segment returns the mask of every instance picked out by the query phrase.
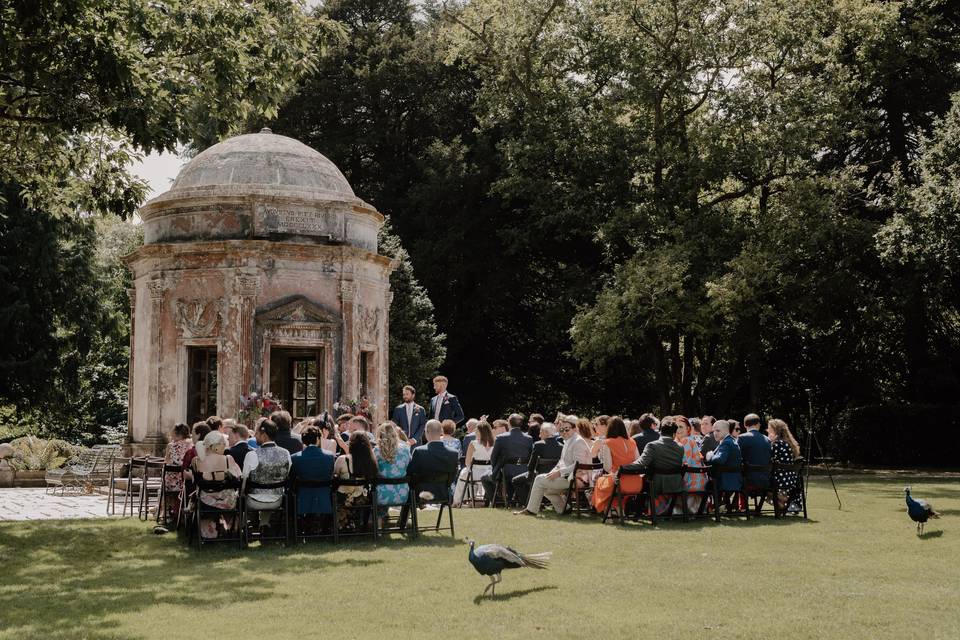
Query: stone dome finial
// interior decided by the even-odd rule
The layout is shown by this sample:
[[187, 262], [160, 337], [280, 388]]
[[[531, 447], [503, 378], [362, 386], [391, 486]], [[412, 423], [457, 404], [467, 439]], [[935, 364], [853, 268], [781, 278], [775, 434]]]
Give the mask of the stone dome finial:
[[259, 132], [259, 133], [264, 134], [273, 134], [272, 130], [268, 127], [263, 127]]

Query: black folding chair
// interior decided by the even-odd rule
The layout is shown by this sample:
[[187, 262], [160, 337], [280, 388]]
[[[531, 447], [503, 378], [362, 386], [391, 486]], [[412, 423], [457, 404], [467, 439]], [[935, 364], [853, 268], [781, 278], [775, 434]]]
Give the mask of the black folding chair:
[[[526, 488], [521, 506], [525, 505], [529, 496], [529, 492], [537, 475], [548, 473], [554, 469], [559, 461], [557, 458], [538, 458], [532, 471], [528, 469], [526, 480]], [[521, 502], [517, 499], [518, 491], [516, 484], [514, 486], [514, 494], [515, 502]], [[542, 508], [545, 504], [549, 504], [549, 500], [544, 497], [539, 506]], [[515, 478], [510, 481], [515, 482]]]
[[[335, 544], [338, 540], [338, 526], [336, 514], [336, 487], [337, 481], [334, 477], [329, 480], [309, 480], [296, 478], [293, 484], [291, 500], [295, 516], [294, 531], [295, 540], [305, 543], [310, 539], [332, 539]], [[299, 492], [305, 489], [317, 489], [330, 491], [331, 511], [327, 513], [315, 512], [300, 514], [298, 506]], [[330, 518], [330, 533], [324, 533], [323, 518]], [[315, 525], [320, 533], [312, 530], [308, 531], [308, 525]]]
[[465, 483], [463, 498], [461, 504], [469, 502], [472, 507], [476, 509], [478, 502], [482, 507], [484, 499], [477, 496], [477, 486], [482, 487], [481, 478], [474, 476], [474, 467], [483, 466], [490, 466], [490, 460], [482, 460], [474, 458], [468, 468]]
[[[183, 484], [182, 473], [183, 469], [181, 465], [177, 465], [163, 464], [161, 476], [161, 487], [160, 491], [159, 502], [156, 513], [156, 522], [167, 527], [172, 523], [179, 529], [180, 516], [181, 498]], [[166, 478], [168, 473], [177, 474], [180, 478], [180, 488], [173, 490], [167, 488], [166, 483]], [[173, 517], [171, 513], [174, 504], [176, 507], [176, 518]]]
[[[682, 468], [685, 491], [684, 492], [684, 512], [687, 519], [694, 518], [714, 518], [712, 511], [708, 508], [713, 495], [712, 487], [710, 486], [709, 467], [691, 467], [684, 465]], [[691, 491], [687, 488], [686, 478], [690, 475], [700, 475], [704, 476], [703, 489]], [[689, 507], [689, 501], [690, 497], [700, 497], [700, 502], [696, 511], [692, 512]]]
[[[495, 490], [490, 502], [490, 507], [496, 507], [498, 498], [500, 498], [503, 506], [509, 508], [515, 503], [512, 492], [512, 486], [507, 484], [512, 480], [513, 475], [523, 472], [523, 469], [517, 469], [517, 467], [524, 467], [528, 466], [529, 458], [515, 457], [517, 458], [510, 458], [503, 462], [497, 475]], [[513, 469], [508, 470], [508, 467], [513, 467]]]
[[[262, 542], [271, 541], [278, 541], [289, 542], [291, 538], [291, 519], [289, 482], [286, 480], [274, 483], [260, 483], [253, 481], [249, 477], [244, 480], [241, 495], [241, 523], [243, 534], [243, 541], [245, 545], [254, 540]], [[249, 522], [251, 512], [259, 514], [271, 514], [271, 522], [275, 520], [274, 514], [279, 514], [282, 524], [283, 535], [264, 535], [262, 523], [256, 532], [252, 531]], [[258, 490], [280, 490], [279, 503], [277, 507], [266, 509], [251, 508], [248, 504], [248, 497]], [[270, 530], [274, 527], [270, 524]]]
[[[647, 490], [648, 482], [648, 475], [638, 468], [629, 468], [625, 465], [619, 468], [615, 476], [613, 493], [602, 516], [602, 522], [606, 523], [608, 519], [616, 517], [622, 525], [626, 522], [627, 505], [630, 500], [635, 501], [635, 515], [634, 520], [639, 520], [642, 512], [642, 503], [647, 500], [653, 513], [653, 502], [650, 494]], [[628, 477], [644, 477], [643, 487], [639, 492], [633, 491], [624, 491], [623, 486], [623, 479]], [[616, 508], [616, 516], [612, 515]]]
[[[803, 520], [808, 520], [806, 486], [803, 480], [806, 467], [806, 463], [805, 459], [801, 457], [796, 460], [793, 464], [782, 464], [774, 462], [771, 466], [771, 489], [773, 497], [774, 511], [775, 518], [779, 519], [785, 516], [802, 516]], [[797, 473], [799, 488], [799, 495], [801, 502], [802, 510], [795, 512], [790, 512], [780, 507], [777, 498], [779, 490], [777, 475], [777, 471], [792, 471]]]
[[[749, 518], [749, 503], [742, 484], [742, 467], [718, 466], [714, 465], [709, 467], [713, 485], [713, 503], [715, 520], [718, 524], [723, 516]], [[720, 490], [718, 476], [722, 473], [736, 473], [741, 475], [741, 488], [737, 490]], [[720, 512], [723, 506], [723, 513]]]
[[[452, 495], [449, 488], [456, 476], [456, 472], [439, 473], [421, 476], [411, 477], [410, 482], [411, 493], [414, 497], [414, 504], [416, 508], [412, 509], [413, 526], [417, 534], [431, 530], [437, 532], [449, 530], [453, 538], [455, 535], [452, 502]], [[418, 509], [429, 505], [439, 506], [437, 521], [433, 527], [428, 526], [421, 528], [418, 521]], [[442, 485], [447, 487], [447, 495], [446, 499], [436, 498], [424, 498], [420, 496], [423, 485]], [[449, 527], [440, 527], [444, 510], [447, 510], [449, 521]]]
[[[379, 530], [378, 535], [393, 533], [409, 533], [415, 536], [416, 532], [414, 518], [410, 517], [407, 524], [403, 522], [403, 511], [413, 512], [416, 508], [416, 502], [407, 477], [393, 478], [387, 478], [379, 477], [376, 482], [378, 491], [377, 496], [381, 495], [379, 488], [383, 486], [408, 485], [408, 496], [406, 502], [389, 504], [376, 504], [375, 525]], [[389, 507], [400, 507], [401, 511], [392, 521], [389, 512]], [[383, 510], [382, 523], [380, 514]]]
[[[377, 494], [376, 490], [377, 480], [360, 478], [341, 478], [336, 480], [336, 493], [335, 497], [336, 517], [339, 518], [341, 508], [346, 512], [353, 528], [340, 528], [338, 522], [338, 539], [342, 537], [352, 537], [371, 536], [375, 542], [378, 538], [379, 533], [376, 521], [376, 508]], [[358, 487], [366, 489], [368, 500], [362, 504], [346, 505], [347, 496], [342, 492], [337, 491], [341, 487]]]
[[[649, 515], [651, 524], [656, 525], [658, 520], [671, 520], [679, 517], [686, 522], [686, 499], [687, 493], [683, 487], [683, 466], [656, 468], [648, 473], [645, 484], [649, 491]], [[656, 480], [657, 476], [677, 476], [682, 490], [678, 492], [667, 492], [659, 493], [656, 489]], [[663, 514], [657, 514], [657, 500], [660, 496], [670, 499]], [[674, 512], [679, 499], [684, 505], [679, 514]]]
[[[202, 549], [205, 544], [228, 542], [236, 542], [239, 548], [243, 548], [244, 538], [241, 528], [242, 520], [242, 497], [238, 496], [235, 506], [231, 509], [224, 509], [205, 504], [201, 498], [204, 493], [213, 493], [228, 490], [238, 490], [239, 482], [233, 479], [217, 480], [206, 480], [200, 474], [196, 474], [195, 484], [197, 491], [194, 510], [192, 514], [192, 526], [188, 526], [189, 535], [190, 539], [195, 534], [197, 538], [198, 550]], [[204, 517], [218, 520], [222, 517], [231, 524], [230, 530], [234, 532], [233, 536], [226, 536], [214, 538], [204, 538], [202, 534], [202, 521]]]
[[[163, 488], [163, 477], [164, 459], [159, 457], [147, 457], [143, 463], [143, 477], [140, 486], [139, 507], [138, 516], [140, 520], [147, 521], [150, 517], [149, 511], [152, 506], [159, 510]], [[151, 502], [156, 498], [156, 503]]]
[[[764, 505], [767, 504], [767, 499], [773, 497], [772, 488], [770, 478], [772, 469], [772, 465], [753, 465], [745, 464], [742, 466], [744, 477], [744, 495], [747, 501], [747, 510], [750, 517], [758, 517], [764, 514], [771, 514], [776, 516], [775, 499], [770, 500], [774, 505], [767, 505], [771, 507], [764, 511]], [[762, 473], [767, 480], [767, 486], [763, 487], [756, 487], [749, 484], [748, 481], [749, 474], [755, 474]], [[751, 500], [753, 503], [753, 508], [751, 512], [750, 505]]]
[[[590, 495], [593, 490], [596, 472], [604, 470], [601, 462], [581, 463], [577, 462], [571, 475], [565, 502], [565, 513], [573, 511], [579, 519], [584, 511], [589, 515], [594, 515], [590, 502]], [[587, 479], [582, 479], [585, 474]]]

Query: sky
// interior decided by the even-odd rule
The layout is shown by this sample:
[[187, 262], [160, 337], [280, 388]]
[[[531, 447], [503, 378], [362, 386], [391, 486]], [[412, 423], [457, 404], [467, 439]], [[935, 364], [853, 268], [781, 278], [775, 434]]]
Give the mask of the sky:
[[145, 180], [150, 184], [151, 190], [147, 198], [148, 200], [155, 197], [168, 190], [173, 180], [186, 161], [180, 158], [176, 153], [158, 153], [154, 152], [144, 157], [142, 161], [134, 163], [131, 167], [132, 172]]

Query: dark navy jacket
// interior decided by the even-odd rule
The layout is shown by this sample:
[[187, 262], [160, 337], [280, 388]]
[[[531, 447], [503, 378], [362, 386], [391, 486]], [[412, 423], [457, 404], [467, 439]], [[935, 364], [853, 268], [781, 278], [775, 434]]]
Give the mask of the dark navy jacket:
[[[411, 460], [407, 468], [407, 476], [415, 483], [417, 477], [432, 475], [440, 473], [448, 473], [453, 474], [454, 481], [457, 469], [458, 453], [450, 449], [441, 441], [437, 440], [415, 448], [412, 454]], [[417, 483], [419, 491], [430, 491], [437, 500], [446, 500], [449, 496], [449, 486], [431, 483], [421, 484]]]
[[[291, 456], [291, 476], [298, 479], [320, 481], [330, 480], [333, 476], [335, 456], [315, 445], [305, 447], [301, 452], [296, 453]], [[299, 488], [297, 496], [297, 514], [332, 514], [331, 488]]]
[[735, 467], [737, 471], [720, 473], [715, 476], [715, 480], [718, 484], [721, 491], [737, 491], [742, 489], [742, 475], [739, 469], [742, 464], [741, 452], [736, 440], [728, 434], [718, 445], [716, 449], [708, 454], [706, 460], [711, 465], [727, 467]]
[[[762, 466], [769, 466], [771, 462], [771, 446], [768, 438], [757, 430], [752, 429], [738, 437], [737, 442], [740, 449], [743, 463], [747, 465]], [[753, 471], [746, 474], [747, 484], [752, 488], [766, 489], [769, 485], [769, 471]]]
[[406, 406], [405, 404], [401, 404], [394, 408], [392, 419], [394, 423], [398, 425], [407, 436], [408, 439], [413, 439], [420, 443], [424, 442], [424, 429], [427, 419], [426, 410], [420, 405], [415, 403], [413, 411], [412, 421], [408, 424]]
[[533, 440], [528, 434], [524, 433], [518, 428], [512, 428], [508, 433], [498, 435], [495, 439], [491, 455], [492, 474], [495, 478], [506, 461], [519, 458], [524, 461], [522, 467], [517, 470], [515, 463], [511, 462], [507, 470], [509, 477], [522, 472], [525, 468], [533, 447]]

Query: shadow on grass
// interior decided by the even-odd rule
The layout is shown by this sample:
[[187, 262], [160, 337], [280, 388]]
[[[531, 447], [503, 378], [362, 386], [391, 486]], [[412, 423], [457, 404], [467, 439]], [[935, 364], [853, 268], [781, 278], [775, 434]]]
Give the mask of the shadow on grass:
[[[584, 517], [578, 518], [569, 515], [559, 516], [555, 514], [547, 514], [544, 518], [556, 522], [574, 525], [586, 524], [620, 528], [624, 530], [637, 530], [641, 529], [653, 531], [666, 530], [673, 528], [686, 529], [712, 528], [717, 526], [713, 516], [706, 517], [692, 518], [685, 522], [680, 519], [672, 520], [659, 519], [656, 525], [652, 525], [648, 520], [634, 520], [629, 515], [626, 522], [622, 524], [616, 519], [610, 519], [604, 524], [599, 516]], [[758, 527], [804, 525], [815, 524], [819, 521], [812, 518], [804, 519], [798, 516], [786, 516], [778, 519], [766, 514], [749, 518], [721, 515], [721, 524], [729, 526], [750, 527]]]
[[941, 538], [944, 534], [944, 530], [936, 530], [934, 531], [926, 531], [922, 534], [917, 537], [923, 540]]
[[198, 551], [173, 534], [158, 537], [136, 523], [105, 520], [0, 524], [0, 557], [4, 558], [4, 589], [0, 589], [0, 605], [4, 631], [18, 638], [48, 638], [77, 637], [101, 640], [130, 640], [130, 632], [121, 632], [117, 619], [158, 606], [191, 603], [214, 608], [223, 602], [255, 601], [276, 596], [273, 584], [263, 580], [264, 570], [275, 578], [385, 564], [385, 560], [363, 554], [396, 546], [445, 548], [464, 544], [456, 538], [422, 535], [414, 540], [386, 539], [377, 544], [357, 541], [338, 545], [319, 543], [255, 546], [240, 552], [233, 544]]
[[487, 596], [479, 595], [474, 598], [474, 604], [479, 605], [487, 601], [493, 602], [502, 601], [506, 601], [525, 596], [534, 593], [550, 590], [555, 590], [558, 588], [553, 585], [545, 585], [526, 589], [512, 591], [491, 596]]

